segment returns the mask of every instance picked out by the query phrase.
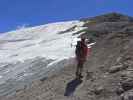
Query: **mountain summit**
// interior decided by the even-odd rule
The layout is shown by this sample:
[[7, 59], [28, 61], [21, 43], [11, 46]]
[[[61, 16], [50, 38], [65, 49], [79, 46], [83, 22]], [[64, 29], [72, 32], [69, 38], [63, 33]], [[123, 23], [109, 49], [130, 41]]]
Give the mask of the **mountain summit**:
[[133, 22], [133, 17], [129, 17], [129, 16], [118, 13], [115, 12], [109, 13], [97, 16], [96, 17], [88, 18], [80, 19], [84, 21], [89, 20], [97, 22]]

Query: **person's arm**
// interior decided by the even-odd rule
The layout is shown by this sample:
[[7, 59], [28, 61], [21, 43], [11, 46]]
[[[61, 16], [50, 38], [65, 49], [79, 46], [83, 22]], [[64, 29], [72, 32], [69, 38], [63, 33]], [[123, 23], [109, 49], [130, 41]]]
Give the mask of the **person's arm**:
[[86, 47], [90, 48], [97, 43], [95, 42], [92, 43], [86, 45], [88, 46]]

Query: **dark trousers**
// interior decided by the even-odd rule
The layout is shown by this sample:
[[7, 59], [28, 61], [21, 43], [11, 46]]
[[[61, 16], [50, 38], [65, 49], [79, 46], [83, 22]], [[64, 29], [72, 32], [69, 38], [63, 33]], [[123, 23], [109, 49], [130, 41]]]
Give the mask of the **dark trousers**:
[[76, 75], [77, 76], [82, 76], [83, 66], [84, 65], [84, 61], [82, 61], [78, 60], [77, 64]]

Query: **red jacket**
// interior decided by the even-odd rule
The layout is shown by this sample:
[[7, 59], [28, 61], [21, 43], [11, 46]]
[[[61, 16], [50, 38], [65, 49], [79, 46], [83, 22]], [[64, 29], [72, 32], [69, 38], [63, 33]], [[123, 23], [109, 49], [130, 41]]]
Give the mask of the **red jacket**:
[[81, 61], [85, 61], [87, 57], [87, 56], [90, 52], [90, 48], [88, 48], [86, 43], [82, 41], [80, 42], [81, 46], [80, 49], [83, 49], [81, 51], [83, 52], [79, 55], [77, 54], [76, 56], [77, 60]]

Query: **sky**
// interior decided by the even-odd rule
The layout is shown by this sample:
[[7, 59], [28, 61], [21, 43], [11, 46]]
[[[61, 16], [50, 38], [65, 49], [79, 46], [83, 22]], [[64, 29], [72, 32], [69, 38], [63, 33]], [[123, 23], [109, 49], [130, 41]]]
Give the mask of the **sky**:
[[116, 12], [129, 15], [129, 16], [133, 16], [133, 8], [132, 3], [133, 5], [133, 0], [0, 0], [0, 33], [9, 32], [7, 31], [15, 30], [22, 27], [29, 27], [41, 25], [49, 23], [64, 21], [77, 20], [81, 18], [91, 17], [94, 16], [98, 15], [112, 12]]

